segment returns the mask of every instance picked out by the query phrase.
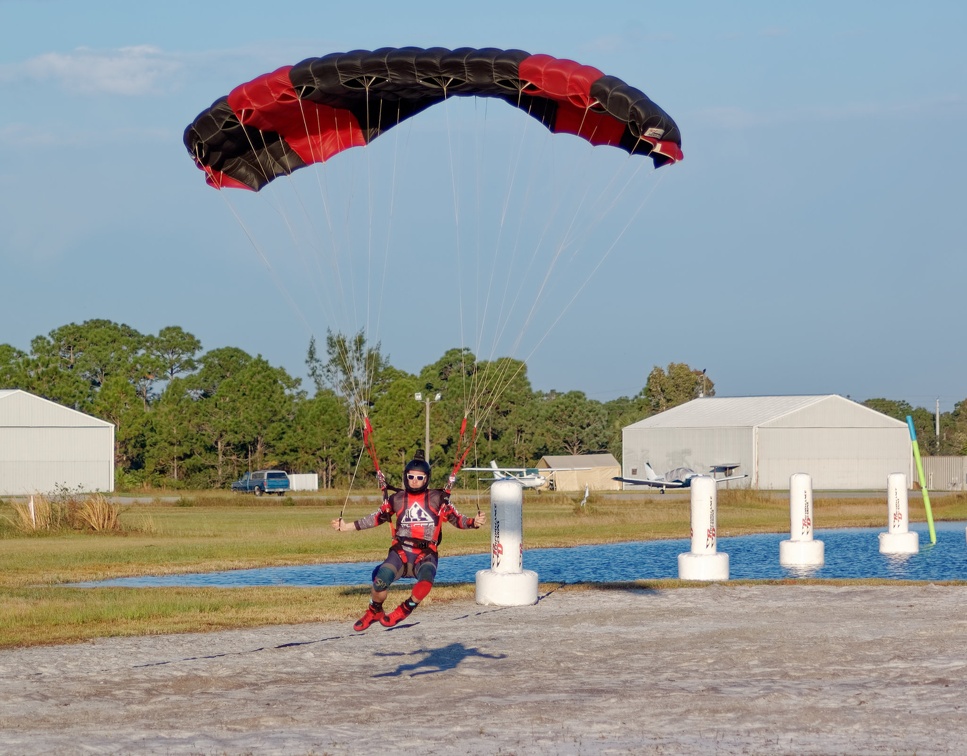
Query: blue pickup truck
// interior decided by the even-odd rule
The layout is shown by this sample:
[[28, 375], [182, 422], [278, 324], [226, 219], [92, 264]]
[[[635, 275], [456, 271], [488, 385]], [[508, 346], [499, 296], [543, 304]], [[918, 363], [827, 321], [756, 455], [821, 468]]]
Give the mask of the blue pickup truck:
[[290, 491], [290, 484], [287, 472], [276, 470], [262, 470], [253, 472], [247, 472], [242, 478], [231, 485], [232, 491], [243, 493], [254, 493], [257, 497], [266, 494], [277, 494], [281, 496]]

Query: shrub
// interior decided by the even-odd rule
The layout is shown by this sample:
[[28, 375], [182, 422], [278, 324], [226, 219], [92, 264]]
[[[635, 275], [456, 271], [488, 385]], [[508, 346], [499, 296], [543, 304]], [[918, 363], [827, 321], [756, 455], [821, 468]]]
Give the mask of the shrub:
[[74, 493], [64, 491], [52, 497], [41, 495], [31, 496], [27, 502], [15, 502], [11, 505], [15, 515], [11, 522], [17, 530], [26, 533], [51, 533], [72, 530], [99, 532], [122, 532], [123, 528], [120, 521], [120, 506], [98, 493], [81, 498]]

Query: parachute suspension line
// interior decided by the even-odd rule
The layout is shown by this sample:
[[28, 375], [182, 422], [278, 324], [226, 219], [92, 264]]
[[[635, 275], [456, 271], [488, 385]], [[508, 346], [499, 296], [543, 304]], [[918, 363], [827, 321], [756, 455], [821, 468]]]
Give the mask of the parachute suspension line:
[[[385, 231], [385, 238], [382, 256], [382, 267], [379, 278], [379, 284], [376, 299], [377, 304], [375, 332], [377, 345], [379, 342], [378, 336], [381, 332], [381, 324], [384, 304], [387, 300], [386, 289], [389, 276], [389, 262], [392, 252], [392, 232], [398, 188], [398, 175], [401, 149], [400, 145], [399, 116], [400, 112], [397, 108], [397, 120], [394, 126], [393, 147], [392, 152], [393, 156]], [[377, 361], [373, 360], [370, 364], [366, 380], [371, 389], [376, 378]], [[383, 103], [381, 99], [378, 123], [383, 123], [383, 115], [382, 111]], [[374, 206], [371, 195], [370, 206], [371, 217]]]
[[[651, 194], [658, 188], [654, 186], [643, 199], [634, 215], [628, 220], [561, 311], [522, 361], [503, 360], [495, 369], [492, 363], [488, 363], [488, 370], [494, 370], [488, 384], [493, 387], [487, 407], [478, 419], [478, 424], [487, 418], [503, 393], [526, 366], [526, 362], [530, 359], [571, 307], [641, 212]], [[546, 290], [552, 274], [563, 258], [572, 260], [583, 248], [573, 230], [579, 224], [583, 212], [573, 212], [568, 220], [567, 230], [554, 253], [552, 263], [545, 271], [544, 278], [533, 301], [524, 326], [520, 328], [511, 353], [516, 354], [522, 339], [532, 324], [535, 315], [546, 295]], [[646, 163], [639, 162], [633, 174], [616, 193], [615, 188], [620, 182], [621, 172], [614, 172], [603, 191], [593, 197], [594, 202], [590, 202], [592, 185], [586, 182], [577, 210], [587, 207], [592, 210], [591, 215], [596, 216], [589, 225], [592, 229], [615, 208], [617, 201]], [[558, 211], [549, 213], [532, 260], [536, 259], [537, 249], [546, 245], [548, 232]], [[572, 186], [582, 183], [573, 181], [558, 181], [557, 187]], [[568, 166], [576, 174], [580, 174], [580, 166], [577, 162]], [[519, 289], [510, 310], [515, 310], [522, 289]], [[585, 154], [585, 163], [590, 162], [592, 147]], [[564, 258], [563, 253], [569, 249], [573, 250], [569, 258]], [[510, 322], [501, 318], [502, 329]], [[527, 275], [518, 277], [520, 281], [527, 279]]]
[[[372, 286], [374, 215], [374, 201], [372, 153], [366, 148], [364, 157], [366, 169], [366, 205], [367, 217], [365, 301], [364, 331], [368, 336], [371, 332], [375, 341], [379, 342], [379, 332], [372, 329]], [[364, 401], [368, 404], [371, 398], [375, 371], [375, 365], [368, 359], [367, 350], [363, 352], [364, 366]], [[367, 78], [364, 83], [365, 93], [366, 134], [373, 133], [371, 93], [372, 78]], [[380, 473], [377, 465], [378, 478]]]
[[255, 251], [266, 267], [276, 287], [289, 304], [294, 312], [304, 324], [308, 332], [313, 331], [303, 312], [279, 277], [277, 272], [265, 252], [263, 248], [227, 197], [224, 191], [219, 192], [231, 213], [243, 231]]
[[[457, 475], [465, 462], [470, 450], [474, 447], [478, 427], [475, 422], [472, 428], [470, 439], [466, 441], [466, 434], [468, 419], [465, 414], [462, 422], [458, 439], [455, 461], [444, 490], [448, 494], [451, 492], [457, 478]], [[477, 510], [478, 515], [480, 514], [479, 499], [478, 497]]]
[[352, 474], [350, 480], [350, 484], [340, 512], [339, 519], [342, 522], [345, 510], [345, 509], [349, 499], [350, 493], [353, 489], [358, 472], [364, 449], [360, 449], [355, 465], [354, 465]]
[[652, 188], [644, 195], [637, 208], [618, 233], [607, 249], [558, 315], [548, 328], [545, 333], [524, 359], [524, 362], [532, 356], [562, 318], [566, 314], [600, 268], [605, 262], [624, 235], [641, 213], [660, 183], [664, 178], [664, 174], [660, 174]]
[[[326, 235], [316, 232], [317, 249], [320, 253], [327, 245], [331, 251], [325, 256], [336, 286], [330, 287], [331, 296], [317, 294], [321, 306], [326, 310], [328, 323], [339, 323], [337, 331], [345, 331], [344, 323], [348, 322], [342, 268], [340, 264], [339, 250], [335, 242], [336, 237], [327, 180], [329, 175], [326, 170], [311, 171], [316, 184], [325, 221]], [[316, 117], [316, 128], [311, 128], [304, 107], [303, 100], [299, 97], [299, 106], [312, 161], [321, 163], [325, 161], [322, 155], [317, 155], [315, 151], [315, 141], [309, 136], [320, 129], [318, 113]], [[341, 133], [338, 128], [338, 123], [341, 113], [337, 109], [333, 114], [336, 120], [337, 134]], [[312, 214], [306, 209], [306, 216], [310, 223], [311, 227], [315, 227]], [[339, 143], [337, 152], [344, 147]], [[319, 277], [325, 279], [320, 270]]]
[[[493, 382], [490, 374], [493, 369], [492, 363], [500, 340], [509, 322], [507, 307], [507, 293], [512, 277], [509, 273], [504, 276], [503, 292], [499, 298], [495, 296], [496, 275], [500, 264], [497, 253], [503, 246], [511, 202], [515, 193], [521, 170], [529, 120], [525, 120], [525, 127], [519, 131], [512, 159], [507, 162], [507, 178], [502, 184], [507, 187], [501, 204], [493, 253], [486, 256], [489, 262], [482, 304], [479, 289], [475, 298], [477, 322], [474, 331], [474, 353], [480, 357], [482, 350], [486, 352], [486, 368], [482, 371], [474, 371], [471, 380], [471, 398], [467, 404], [478, 411], [481, 401]], [[490, 320], [489, 312], [495, 300], [501, 303], [497, 307], [496, 326], [491, 333], [489, 347], [483, 349], [486, 325]], [[518, 226], [517, 241], [511, 244], [512, 254], [506, 267], [510, 270], [516, 270], [516, 259], [519, 253], [520, 227]], [[485, 157], [478, 155], [478, 183]], [[517, 286], [522, 286], [526, 280], [526, 276], [519, 276]], [[481, 268], [478, 248], [477, 271]], [[482, 277], [478, 274], [475, 278], [478, 282]]]
[[[465, 306], [465, 297], [463, 287], [463, 262], [464, 254], [461, 229], [461, 211], [458, 192], [457, 171], [453, 141], [453, 129], [447, 92], [444, 84], [444, 109], [453, 206], [455, 230], [455, 247], [459, 329], [461, 348], [461, 388], [463, 396], [464, 414], [457, 449], [457, 460], [451, 472], [447, 486], [447, 492], [451, 490], [457, 473], [464, 463], [472, 441], [462, 450], [467, 424], [473, 401], [473, 378], [469, 396], [466, 383], [466, 334], [464, 316]], [[476, 424], [474, 424], [472, 437], [476, 437]], [[479, 258], [479, 231], [478, 233], [478, 260]], [[475, 370], [472, 377], [476, 376]], [[479, 170], [477, 176], [479, 182]], [[475, 135], [479, 132], [474, 130]]]
[[[327, 312], [329, 322], [343, 322], [345, 317], [340, 317], [333, 305], [334, 300], [342, 303], [342, 309], [345, 316], [346, 305], [340, 270], [338, 249], [335, 244], [330, 243], [331, 252], [328, 256], [335, 280], [340, 284], [332, 297], [323, 296], [316, 286], [316, 277], [308, 269], [307, 260], [303, 256], [303, 262], [307, 271], [307, 276], [320, 303]], [[349, 352], [349, 342], [345, 343], [337, 337], [333, 342], [336, 347], [338, 359], [342, 362], [347, 379], [351, 405], [350, 412], [361, 393], [357, 377], [358, 371]], [[321, 181], [320, 174], [324, 171], [318, 171], [315, 178], [326, 220], [329, 239], [334, 240], [336, 236], [333, 228], [331, 214], [329, 207], [327, 186]], [[313, 216], [294, 182], [288, 182], [284, 185], [293, 193], [310, 229], [314, 227]], [[292, 238], [294, 246], [298, 249], [302, 247], [283, 203], [278, 203], [279, 213]], [[304, 108], [300, 99], [300, 111], [305, 132], [307, 137], [312, 133]], [[317, 252], [322, 252], [324, 245], [321, 239], [321, 234], [315, 233], [315, 245]], [[322, 155], [316, 156], [312, 139], [306, 139], [310, 146], [312, 159], [322, 159]], [[276, 187], [282, 184], [275, 184], [266, 188], [266, 193], [275, 199]], [[303, 314], [302, 319], [309, 333], [315, 333]], [[353, 427], [355, 421], [350, 417]]]
[[[497, 310], [496, 325], [492, 334], [487, 367], [481, 379], [481, 396], [486, 390], [490, 395], [489, 406], [493, 406], [523, 367], [519, 363], [515, 370], [513, 360], [502, 360], [495, 366], [493, 361], [499, 344], [513, 321], [512, 316], [516, 311], [531, 278], [529, 274], [536, 264], [540, 253], [555, 222], [555, 217], [560, 211], [560, 197], [564, 187], [574, 185], [575, 180], [557, 182], [555, 194], [557, 209], [545, 214], [545, 221], [536, 243], [520, 275], [504, 277], [503, 289]], [[521, 256], [521, 235], [523, 231], [522, 220], [531, 213], [528, 209], [535, 197], [541, 194], [548, 196], [537, 183], [539, 172], [533, 170], [526, 173], [531, 179], [524, 188], [515, 238], [512, 244], [511, 267], [516, 269], [516, 259]], [[521, 131], [514, 158], [509, 165], [510, 178], [501, 216], [501, 237], [504, 233], [510, 202], [518, 184], [517, 177], [521, 172], [526, 134], [526, 129]], [[509, 351], [511, 356], [516, 355], [523, 339], [527, 334], [533, 314], [541, 300], [543, 285], [534, 300], [527, 320], [523, 326], [518, 328], [516, 337]], [[541, 160], [553, 137], [545, 133], [535, 160]], [[491, 270], [491, 284], [488, 290], [486, 310], [489, 310], [493, 287], [492, 283], [496, 268], [496, 263]], [[516, 291], [511, 291], [512, 278], [517, 280]], [[576, 176], [580, 171], [575, 164], [571, 169]], [[545, 273], [545, 282], [551, 272], [549, 268]], [[576, 216], [572, 214], [570, 222], [576, 223]], [[525, 124], [532, 124], [532, 120], [526, 119]], [[590, 186], [586, 186], [585, 192], [590, 191]]]
[[385, 476], [380, 467], [378, 457], [373, 439], [373, 430], [368, 416], [364, 416], [363, 434], [364, 446], [370, 457], [375, 469], [378, 483], [384, 500], [388, 497], [388, 487]]

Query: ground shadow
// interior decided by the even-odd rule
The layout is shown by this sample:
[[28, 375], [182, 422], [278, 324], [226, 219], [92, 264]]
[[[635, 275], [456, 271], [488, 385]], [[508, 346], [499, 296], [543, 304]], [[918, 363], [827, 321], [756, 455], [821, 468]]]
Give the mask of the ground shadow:
[[435, 673], [454, 669], [467, 659], [474, 657], [495, 660], [506, 658], [506, 654], [486, 654], [475, 648], [469, 648], [461, 643], [452, 643], [440, 648], [434, 649], [422, 649], [406, 653], [380, 653], [376, 656], [391, 657], [410, 657], [414, 656], [423, 657], [411, 662], [400, 664], [395, 670], [374, 675], [373, 678], [411, 676], [416, 676]]

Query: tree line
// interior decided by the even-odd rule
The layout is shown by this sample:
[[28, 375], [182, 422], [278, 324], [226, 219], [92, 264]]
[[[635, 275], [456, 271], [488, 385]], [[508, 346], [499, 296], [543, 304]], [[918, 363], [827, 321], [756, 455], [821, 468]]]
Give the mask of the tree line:
[[[413, 397], [419, 391], [430, 397], [430, 458], [434, 463], [434, 477], [443, 480], [457, 453], [467, 383], [483, 373], [506, 375], [499, 393], [487, 397], [471, 459], [484, 464], [493, 459], [514, 467], [531, 465], [543, 456], [609, 452], [620, 460], [622, 427], [702, 395], [715, 396], [712, 378], [682, 362], [652, 369], [643, 388], [634, 396], [599, 402], [578, 391], [537, 391], [531, 387], [524, 362], [510, 358], [482, 362], [466, 349], [451, 349], [414, 375], [393, 367], [378, 345], [368, 345], [362, 334], [328, 334], [324, 346], [308, 343], [306, 362], [312, 385], [307, 389], [284, 369], [232, 346], [204, 351], [198, 338], [174, 325], [149, 335], [106, 319], [67, 324], [32, 340], [29, 353], [0, 343], [0, 388], [20, 389], [115, 424], [116, 486], [122, 490], [141, 487], [222, 488], [248, 470], [269, 468], [318, 473], [321, 488], [374, 484], [372, 465], [363, 450], [362, 413], [370, 417], [382, 467], [391, 479], [399, 480], [404, 463], [424, 444], [426, 405]], [[924, 453], [967, 454], [967, 406], [962, 402], [941, 417], [941, 438], [934, 446], [934, 416], [928, 410], [885, 399], [871, 399], [864, 404], [899, 419], [913, 415]]]

